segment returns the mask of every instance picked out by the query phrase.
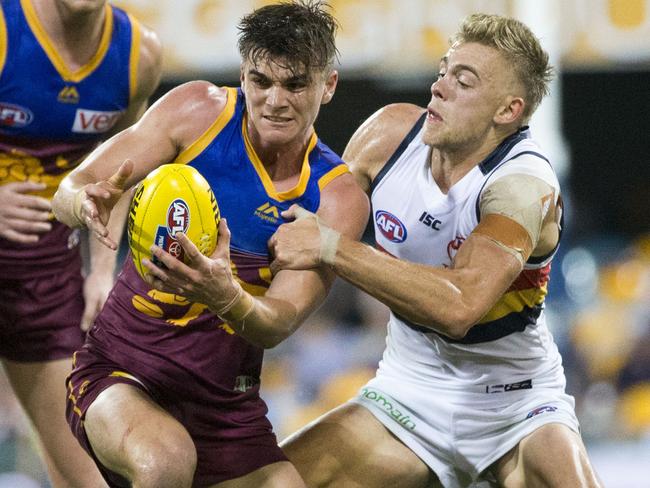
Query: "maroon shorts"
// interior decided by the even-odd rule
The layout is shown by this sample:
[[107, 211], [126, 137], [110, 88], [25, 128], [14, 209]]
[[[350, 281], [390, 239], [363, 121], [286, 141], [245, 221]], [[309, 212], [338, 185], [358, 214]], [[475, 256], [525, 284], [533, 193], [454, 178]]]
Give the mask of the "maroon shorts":
[[123, 383], [137, 387], [168, 412], [186, 428], [193, 440], [197, 451], [197, 463], [193, 487], [204, 487], [243, 476], [267, 465], [288, 460], [277, 444], [277, 440], [265, 416], [234, 431], [232, 427], [224, 428], [221, 419], [237, 409], [237, 405], [216, 405], [177, 395], [149, 382], [135, 372], [127, 371], [98, 354], [88, 351], [86, 346], [75, 354], [74, 368], [67, 381], [69, 393], [66, 416], [72, 431], [82, 446], [94, 459], [104, 477], [111, 487], [120, 488], [130, 487], [129, 482], [119, 475], [107, 469], [95, 457], [85, 432], [83, 422], [87, 409], [102, 391], [114, 384]]
[[85, 334], [79, 329], [84, 307], [83, 292], [83, 279], [81, 275], [81, 264], [80, 260], [72, 265], [68, 265], [40, 278], [22, 279], [3, 275], [0, 279], [0, 357], [19, 362], [41, 362], [71, 357], [74, 351], [82, 346]]

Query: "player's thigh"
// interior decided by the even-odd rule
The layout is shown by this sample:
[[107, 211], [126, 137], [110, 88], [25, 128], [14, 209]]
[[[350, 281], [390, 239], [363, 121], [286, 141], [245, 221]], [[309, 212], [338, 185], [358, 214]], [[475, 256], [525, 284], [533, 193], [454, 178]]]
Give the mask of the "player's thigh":
[[65, 413], [66, 395], [65, 380], [71, 369], [71, 358], [53, 361], [24, 363], [5, 360], [3, 365], [17, 397], [31, 420], [47, 450], [56, 457], [57, 451], [62, 454], [67, 451], [61, 447], [69, 446], [81, 451], [66, 422]]
[[131, 480], [141, 478], [145, 471], [165, 472], [176, 467], [180, 471], [194, 470], [196, 465], [196, 449], [188, 432], [179, 422], [137, 387], [118, 382], [100, 393], [87, 410], [84, 423], [85, 432], [96, 457], [105, 467]]
[[300, 475], [291, 463], [285, 461], [271, 464], [258, 469], [253, 472], [241, 477], [214, 485], [210, 488], [249, 488], [253, 487], [258, 488], [305, 488], [306, 486]]
[[387, 488], [391, 487], [416, 488], [432, 486], [436, 477], [417, 456], [397, 439], [365, 408], [357, 404], [347, 403], [330, 412], [294, 434], [280, 444], [290, 461], [294, 464], [309, 487], [340, 487]]
[[62, 359], [53, 361], [24, 363], [4, 360], [3, 365], [16, 395], [26, 412], [38, 434], [44, 449], [44, 455], [53, 478], [63, 478], [59, 485], [80, 486], [97, 486], [101, 483], [99, 474], [89, 456], [85, 453], [72, 434], [66, 421], [65, 412], [66, 396], [65, 379], [71, 368], [71, 359]]
[[551, 423], [542, 426], [527, 436], [514, 448], [493, 465], [491, 469], [502, 487], [509, 488], [532, 488], [561, 487], [590, 488], [601, 487], [589, 461], [585, 447], [579, 435], [564, 424], [556, 423]]
[[71, 369], [71, 358], [58, 360], [42, 362], [16, 362], [4, 359], [3, 364], [8, 378], [17, 397], [41, 436], [58, 435], [61, 431], [72, 438], [65, 420], [65, 408], [66, 396], [65, 379]]

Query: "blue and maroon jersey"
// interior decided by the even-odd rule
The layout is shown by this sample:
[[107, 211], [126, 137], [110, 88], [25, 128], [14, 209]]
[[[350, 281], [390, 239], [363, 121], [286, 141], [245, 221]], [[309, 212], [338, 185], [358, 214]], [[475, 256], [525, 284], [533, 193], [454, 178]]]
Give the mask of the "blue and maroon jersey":
[[[267, 409], [258, 395], [263, 349], [246, 342], [202, 304], [190, 302], [183, 297], [154, 290], [139, 276], [131, 259], [127, 258], [112, 293], [91, 331], [85, 347], [122, 366], [125, 372], [143, 381], [187, 397], [220, 404], [239, 405], [235, 416], [264, 415]], [[232, 234], [230, 251], [234, 274], [246, 290], [254, 295], [263, 295], [269, 287], [271, 279], [268, 240], [283, 222], [280, 212], [296, 203], [315, 213], [319, 207], [321, 190], [334, 178], [348, 171], [341, 159], [313, 135], [310, 139], [297, 185], [291, 190], [278, 192], [249, 141], [246, 129], [245, 99], [240, 89], [228, 88], [228, 100], [224, 110], [207, 131], [173, 162], [194, 166], [209, 182], [217, 199], [222, 217], [226, 218]], [[237, 424], [233, 416], [229, 421]]]
[[[0, 185], [15, 182], [30, 181], [46, 183], [47, 188], [37, 194], [51, 199], [62, 178], [76, 166], [107, 134], [127, 108], [136, 88], [136, 76], [139, 53], [140, 31], [136, 20], [117, 8], [107, 5], [102, 36], [97, 51], [87, 64], [74, 71], [69, 69], [37, 17], [31, 0], [0, 0]], [[48, 265], [66, 263], [75, 244], [69, 239], [71, 230], [54, 221], [54, 228], [34, 245], [17, 244], [0, 239], [0, 267], [10, 275], [35, 276], [47, 272]]]

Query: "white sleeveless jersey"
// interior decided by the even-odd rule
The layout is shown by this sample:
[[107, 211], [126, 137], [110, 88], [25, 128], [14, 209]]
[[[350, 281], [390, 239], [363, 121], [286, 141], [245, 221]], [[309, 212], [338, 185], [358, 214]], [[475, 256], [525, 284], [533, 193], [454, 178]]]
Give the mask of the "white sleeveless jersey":
[[[564, 377], [558, 350], [546, 325], [543, 312], [544, 300], [553, 251], [549, 256], [529, 260], [521, 274], [489, 313], [461, 341], [455, 341], [436, 332], [413, 324], [391, 311], [386, 350], [377, 376], [418, 378], [427, 382], [435, 381], [443, 390], [482, 394], [533, 388], [533, 386], [564, 387]], [[373, 182], [371, 199], [376, 243], [378, 248], [400, 259], [438, 267], [450, 266], [455, 253], [479, 222], [479, 198], [485, 187], [504, 176], [514, 174], [531, 175], [542, 179], [556, 189], [555, 194], [559, 198], [559, 184], [551, 166], [525, 127], [505, 140], [483, 162], [468, 173], [445, 194], [440, 190], [432, 176], [429, 164], [430, 148], [421, 141], [423, 115]]]

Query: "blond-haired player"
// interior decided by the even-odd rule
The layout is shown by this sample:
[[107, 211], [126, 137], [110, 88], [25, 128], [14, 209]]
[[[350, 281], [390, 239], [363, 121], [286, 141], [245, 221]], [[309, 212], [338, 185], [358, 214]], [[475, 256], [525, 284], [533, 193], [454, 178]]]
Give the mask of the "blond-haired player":
[[326, 223], [296, 206], [284, 215], [298, 219], [279, 228], [271, 243], [276, 259], [271, 269], [303, 269], [323, 265], [388, 305], [391, 309], [386, 350], [376, 375], [355, 398], [299, 431], [281, 445], [310, 486], [407, 487], [443, 486], [449, 488], [481, 483], [510, 487], [595, 487], [599, 485], [581, 440], [572, 397], [566, 395], [561, 358], [544, 320], [544, 304], [551, 262], [562, 230], [562, 203], [558, 181], [542, 149], [531, 138], [528, 121], [545, 94], [551, 71], [547, 55], [526, 25], [507, 17], [478, 14], [467, 17], [441, 62], [427, 110], [406, 103], [384, 107], [361, 126], [350, 141], [344, 155], [361, 185], [371, 194], [376, 244], [373, 248], [338, 235]]

